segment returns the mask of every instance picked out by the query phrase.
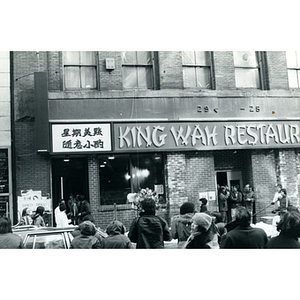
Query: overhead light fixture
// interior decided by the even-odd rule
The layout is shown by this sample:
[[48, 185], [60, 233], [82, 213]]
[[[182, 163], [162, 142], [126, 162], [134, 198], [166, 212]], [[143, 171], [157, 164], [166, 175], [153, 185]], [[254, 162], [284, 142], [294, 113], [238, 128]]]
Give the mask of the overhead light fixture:
[[67, 156], [62, 160], [65, 162], [69, 162], [70, 160], [69, 156]]
[[109, 156], [108, 157], [109, 160], [114, 160], [115, 158], [115, 156], [113, 155], [111, 155]]

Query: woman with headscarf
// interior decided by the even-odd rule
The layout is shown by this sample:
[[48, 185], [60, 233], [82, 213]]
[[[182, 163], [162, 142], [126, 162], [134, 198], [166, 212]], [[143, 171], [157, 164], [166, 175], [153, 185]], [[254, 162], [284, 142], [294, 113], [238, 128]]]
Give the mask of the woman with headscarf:
[[107, 249], [129, 249], [133, 248], [132, 244], [128, 237], [124, 235], [126, 230], [126, 229], [122, 222], [121, 222], [117, 220], [111, 222], [108, 226], [106, 230], [106, 232], [108, 235], [103, 241], [104, 248]]
[[215, 225], [211, 216], [205, 213], [196, 213], [192, 218], [191, 230], [191, 234], [188, 239], [184, 247], [184, 248], [189, 249], [201, 248], [202, 249], [219, 249], [217, 229]]
[[45, 209], [43, 206], [39, 206], [36, 208], [36, 212], [34, 216], [32, 217], [33, 221], [33, 225], [37, 226], [38, 227], [44, 227], [46, 226], [44, 221], [43, 216]]

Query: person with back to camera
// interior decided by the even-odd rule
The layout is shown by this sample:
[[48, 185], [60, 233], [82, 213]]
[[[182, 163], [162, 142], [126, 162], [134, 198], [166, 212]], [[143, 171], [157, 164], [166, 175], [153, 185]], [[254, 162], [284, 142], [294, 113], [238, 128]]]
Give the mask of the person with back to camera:
[[234, 218], [232, 222], [227, 223], [225, 227], [228, 231], [222, 239], [221, 243], [220, 248], [241, 249], [244, 248], [248, 249], [252, 248], [256, 248], [260, 249], [265, 248], [268, 241], [267, 235], [263, 229], [259, 228], [254, 228], [250, 226], [251, 222], [251, 215], [249, 211], [244, 207], [238, 207]]
[[103, 239], [103, 248], [106, 249], [132, 249], [133, 247], [132, 243], [131, 242], [127, 236], [125, 236], [126, 229], [123, 223], [117, 220], [110, 222], [105, 232], [109, 235], [107, 237]]
[[137, 249], [141, 248], [148, 249], [160, 248], [160, 249], [164, 248], [164, 241], [171, 241], [171, 234], [168, 228], [168, 224], [164, 219], [160, 217], [155, 215], [156, 211], [156, 205], [155, 200], [151, 197], [145, 197], [141, 203], [142, 212], [141, 212], [139, 217], [135, 218], [132, 222], [129, 231], [128, 236], [131, 242], [138, 244], [136, 246]]
[[22, 214], [19, 224], [18, 222], [18, 226], [27, 225], [31, 225], [33, 221], [31, 217], [31, 213], [29, 208], [27, 207], [22, 210]]
[[90, 221], [84, 221], [79, 224], [79, 226], [80, 234], [75, 236], [71, 243], [70, 248], [71, 249], [99, 249], [103, 248], [103, 245], [99, 239], [95, 236], [96, 232], [96, 228], [94, 224]]
[[222, 216], [220, 212], [215, 211], [211, 213], [211, 215], [214, 219], [214, 222], [217, 228], [218, 234], [218, 242], [220, 246], [221, 242], [221, 241], [223, 237], [227, 232], [226, 228], [225, 227], [226, 224], [223, 222], [222, 221]]
[[186, 202], [181, 205], [180, 210], [180, 215], [177, 215], [172, 218], [171, 223], [171, 230], [172, 238], [178, 240], [178, 245], [177, 243], [178, 248], [182, 248], [190, 235], [191, 231], [192, 218], [195, 212], [195, 207], [194, 203], [190, 202]]
[[195, 213], [192, 219], [191, 230], [191, 234], [186, 242], [184, 249], [218, 249], [219, 247], [218, 242], [218, 238], [217, 229], [215, 225], [212, 217], [206, 213]]
[[300, 236], [300, 215], [299, 211], [294, 210], [292, 211], [286, 211], [282, 216], [280, 220], [277, 225], [277, 230], [279, 231], [279, 235], [270, 239], [267, 244], [266, 248], [270, 249], [272, 248], [276, 249], [285, 248], [285, 249], [300, 248], [300, 244], [298, 240]]
[[9, 218], [5, 217], [0, 217], [0, 249], [20, 249], [24, 248], [23, 242], [21, 237], [19, 235], [12, 233], [12, 228], [11, 221]]
[[82, 223], [81, 222], [89, 220], [89, 221], [94, 222], [93, 215], [92, 217], [90, 204], [88, 201], [85, 197], [84, 195], [80, 194], [78, 196], [77, 194], [78, 208], [78, 216], [77, 214], [78, 220], [78, 224]]
[[33, 220], [33, 225], [37, 226], [38, 227], [44, 227], [46, 226], [44, 221], [43, 216], [45, 209], [43, 206], [39, 206], [36, 208], [36, 212], [32, 218]]

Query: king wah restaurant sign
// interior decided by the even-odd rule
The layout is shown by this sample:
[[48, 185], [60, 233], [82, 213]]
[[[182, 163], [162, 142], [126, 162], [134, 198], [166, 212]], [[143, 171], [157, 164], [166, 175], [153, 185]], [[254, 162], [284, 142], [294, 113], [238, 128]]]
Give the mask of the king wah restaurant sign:
[[116, 152], [124, 152], [142, 150], [164, 151], [205, 150], [230, 149], [238, 149], [296, 147], [300, 147], [300, 122], [296, 121], [290, 122], [279, 121], [273, 122], [202, 122], [136, 123], [114, 123], [114, 144]]
[[143, 151], [175, 151], [208, 150], [242, 149], [265, 148], [287, 148], [300, 147], [300, 121], [293, 121], [289, 122], [281, 121], [273, 122], [167, 122], [113, 123], [113, 136], [112, 138], [111, 124], [90, 123], [78, 124], [52, 124], [52, 149], [53, 153], [93, 152], [107, 152], [111, 151], [120, 152]]

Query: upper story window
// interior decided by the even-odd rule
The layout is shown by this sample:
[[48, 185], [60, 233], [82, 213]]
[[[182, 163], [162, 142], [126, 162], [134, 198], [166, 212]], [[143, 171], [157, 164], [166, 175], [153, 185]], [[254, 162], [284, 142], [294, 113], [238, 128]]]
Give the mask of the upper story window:
[[123, 84], [124, 89], [154, 89], [154, 83], [153, 60], [153, 53], [149, 51], [126, 51], [122, 53], [122, 62]]
[[67, 51], [63, 53], [64, 75], [64, 81], [66, 89], [97, 89], [97, 70], [96, 53], [92, 51]]
[[211, 52], [206, 51], [182, 51], [182, 56], [183, 78], [184, 88], [196, 88], [211, 89], [212, 87]]
[[236, 88], [256, 88], [258, 89], [262, 87], [261, 73], [260, 62], [259, 64], [260, 58], [260, 53], [253, 51], [234, 51], [234, 64], [235, 70]]
[[286, 54], [287, 63], [288, 73], [289, 87], [292, 88], [300, 88], [300, 51], [287, 51]]

